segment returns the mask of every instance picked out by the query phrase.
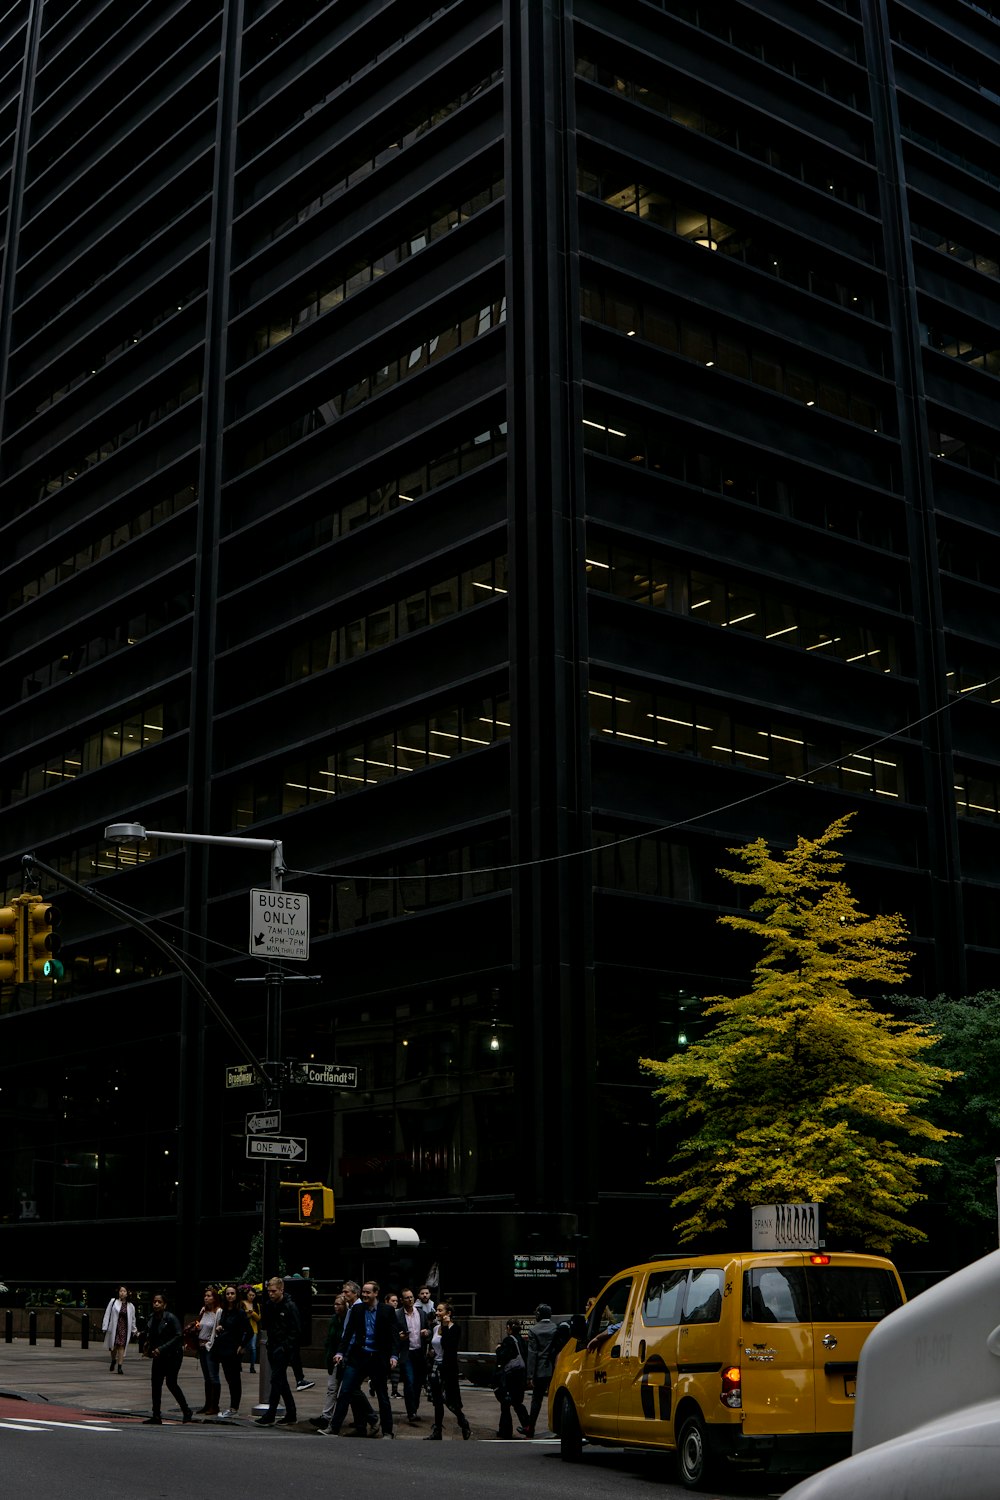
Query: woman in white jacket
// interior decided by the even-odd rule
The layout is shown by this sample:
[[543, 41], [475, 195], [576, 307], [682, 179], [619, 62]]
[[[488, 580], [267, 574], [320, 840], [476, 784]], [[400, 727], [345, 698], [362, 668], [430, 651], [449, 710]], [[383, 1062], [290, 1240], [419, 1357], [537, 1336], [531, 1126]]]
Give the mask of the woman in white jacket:
[[109, 1370], [124, 1374], [123, 1365], [128, 1345], [136, 1330], [136, 1314], [127, 1286], [121, 1285], [116, 1296], [109, 1300], [101, 1327], [105, 1334], [104, 1347], [110, 1354]]

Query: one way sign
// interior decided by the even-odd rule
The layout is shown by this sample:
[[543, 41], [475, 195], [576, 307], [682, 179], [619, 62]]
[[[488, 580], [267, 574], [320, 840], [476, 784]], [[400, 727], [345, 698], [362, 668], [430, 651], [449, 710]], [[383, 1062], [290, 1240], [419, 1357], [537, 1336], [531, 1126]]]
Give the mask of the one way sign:
[[262, 1158], [269, 1159], [293, 1160], [304, 1163], [307, 1157], [307, 1140], [303, 1138], [292, 1138], [268, 1136], [246, 1136], [246, 1155], [248, 1159]]
[[303, 961], [309, 958], [309, 896], [301, 893], [251, 889], [250, 894], [251, 899], [249, 952], [264, 957], [276, 957]]

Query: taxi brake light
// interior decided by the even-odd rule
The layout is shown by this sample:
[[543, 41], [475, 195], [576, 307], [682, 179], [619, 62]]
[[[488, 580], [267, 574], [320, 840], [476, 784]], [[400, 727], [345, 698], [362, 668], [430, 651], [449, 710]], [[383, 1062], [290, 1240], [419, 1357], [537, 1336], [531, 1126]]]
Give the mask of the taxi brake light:
[[722, 1388], [720, 1394], [720, 1400], [723, 1405], [730, 1408], [739, 1408], [742, 1404], [741, 1381], [741, 1369], [737, 1366], [729, 1366], [722, 1371]]
[[830, 1264], [831, 1258], [828, 1254], [813, 1254], [809, 1256], [810, 1264], [818, 1266], [825, 1266]]

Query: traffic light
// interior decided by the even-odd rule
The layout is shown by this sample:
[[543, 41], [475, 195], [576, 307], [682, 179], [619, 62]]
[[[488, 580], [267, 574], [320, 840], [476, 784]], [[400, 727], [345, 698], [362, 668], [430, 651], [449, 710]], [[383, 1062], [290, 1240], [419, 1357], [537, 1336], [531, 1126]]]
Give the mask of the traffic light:
[[21, 982], [22, 977], [20, 967], [22, 960], [21, 930], [22, 907], [18, 904], [0, 908], [0, 983], [8, 984]]
[[333, 1222], [335, 1218], [333, 1190], [321, 1184], [300, 1185], [298, 1197], [299, 1223], [311, 1225]]
[[31, 897], [23, 909], [25, 923], [21, 958], [24, 982], [40, 982], [55, 983], [64, 976], [64, 968], [57, 956], [61, 943], [58, 933], [53, 930], [58, 924], [60, 917], [58, 909], [42, 898]]
[[333, 1189], [318, 1182], [294, 1183], [281, 1181], [279, 1185], [278, 1203], [280, 1224], [284, 1227], [318, 1227], [325, 1223], [334, 1223], [335, 1210]]

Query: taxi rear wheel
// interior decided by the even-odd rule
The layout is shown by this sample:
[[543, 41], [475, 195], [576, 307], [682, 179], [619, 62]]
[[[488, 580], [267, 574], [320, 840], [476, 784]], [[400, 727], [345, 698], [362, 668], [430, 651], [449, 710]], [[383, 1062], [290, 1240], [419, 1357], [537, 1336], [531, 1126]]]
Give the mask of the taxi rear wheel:
[[561, 1410], [559, 1426], [560, 1440], [560, 1454], [563, 1461], [574, 1463], [580, 1461], [583, 1441], [579, 1420], [572, 1401], [568, 1398], [564, 1400]]
[[692, 1414], [685, 1419], [678, 1434], [678, 1466], [680, 1479], [685, 1488], [695, 1490], [703, 1488], [708, 1482], [711, 1475], [711, 1464], [709, 1456], [707, 1435], [705, 1425], [700, 1416]]

